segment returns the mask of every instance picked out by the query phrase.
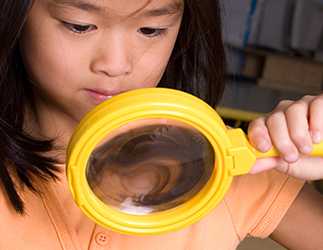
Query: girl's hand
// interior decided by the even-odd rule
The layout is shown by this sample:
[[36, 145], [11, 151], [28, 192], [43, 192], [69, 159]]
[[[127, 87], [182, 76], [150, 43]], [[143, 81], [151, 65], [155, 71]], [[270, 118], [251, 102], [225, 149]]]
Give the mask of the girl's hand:
[[323, 138], [323, 95], [317, 96], [306, 96], [296, 101], [282, 101], [277, 106], [268, 116], [259, 118], [251, 122], [248, 129], [248, 137], [252, 145], [262, 152], [267, 152], [273, 145], [280, 152], [281, 156], [276, 158], [267, 158], [257, 160], [250, 173], [256, 173], [275, 168], [292, 176], [307, 180], [312, 180], [323, 179], [323, 157], [309, 157], [313, 143], [320, 143]]

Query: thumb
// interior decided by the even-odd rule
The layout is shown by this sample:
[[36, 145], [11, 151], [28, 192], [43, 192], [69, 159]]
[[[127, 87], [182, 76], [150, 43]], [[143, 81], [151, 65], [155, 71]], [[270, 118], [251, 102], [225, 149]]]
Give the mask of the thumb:
[[269, 158], [257, 159], [255, 163], [251, 169], [249, 173], [254, 174], [255, 174], [268, 170], [275, 168], [279, 163], [280, 161], [278, 157], [271, 157]]

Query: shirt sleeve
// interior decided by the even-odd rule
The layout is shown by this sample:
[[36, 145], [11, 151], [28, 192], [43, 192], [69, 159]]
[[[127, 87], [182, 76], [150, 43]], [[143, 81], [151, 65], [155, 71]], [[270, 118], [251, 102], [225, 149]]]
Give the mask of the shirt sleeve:
[[255, 175], [247, 175], [235, 177], [229, 191], [224, 200], [227, 206], [237, 233], [241, 240], [248, 235], [255, 237], [266, 238], [274, 231], [297, 196], [304, 184], [304, 181], [288, 176], [275, 170], [271, 170]]

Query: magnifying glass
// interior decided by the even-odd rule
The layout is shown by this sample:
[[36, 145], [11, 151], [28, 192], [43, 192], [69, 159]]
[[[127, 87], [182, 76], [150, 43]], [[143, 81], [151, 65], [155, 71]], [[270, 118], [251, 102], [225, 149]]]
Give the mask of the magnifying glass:
[[[113, 97], [97, 106], [83, 118], [73, 134], [67, 150], [67, 177], [74, 200], [86, 215], [100, 225], [120, 233], [136, 235], [149, 235], [165, 233], [183, 228], [199, 220], [219, 204], [229, 188], [234, 176], [247, 174], [258, 158], [279, 156], [274, 148], [265, 153], [259, 152], [250, 145], [242, 129], [228, 129], [214, 109], [198, 98], [181, 91], [163, 88], [144, 88], [130, 91]], [[314, 145], [312, 155], [323, 156], [323, 143]]]

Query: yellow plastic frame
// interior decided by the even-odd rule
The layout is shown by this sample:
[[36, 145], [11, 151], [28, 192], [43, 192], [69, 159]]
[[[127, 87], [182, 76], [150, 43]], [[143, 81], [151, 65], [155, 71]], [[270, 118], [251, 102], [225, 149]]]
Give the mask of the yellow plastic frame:
[[[139, 235], [149, 235], [163, 233], [180, 229], [197, 221], [204, 216], [220, 202], [231, 184], [233, 176], [247, 173], [255, 161], [257, 153], [248, 143], [243, 132], [239, 129], [227, 129], [221, 118], [217, 115], [216, 111], [201, 100], [189, 94], [176, 90], [161, 88], [146, 88], [127, 92], [114, 97], [96, 107], [84, 117], [75, 131], [68, 147], [67, 158], [67, 175], [73, 198], [85, 214], [100, 225], [120, 233]], [[87, 162], [92, 152], [96, 147], [108, 134], [124, 125], [137, 120], [163, 118], [176, 120], [188, 124], [201, 132], [209, 141], [214, 149], [216, 157], [216, 170], [204, 188], [189, 201], [172, 209], [147, 215], [133, 215], [127, 214], [110, 207], [98, 199], [90, 188], [86, 178]], [[262, 156], [276, 155], [278, 153], [274, 150]]]

